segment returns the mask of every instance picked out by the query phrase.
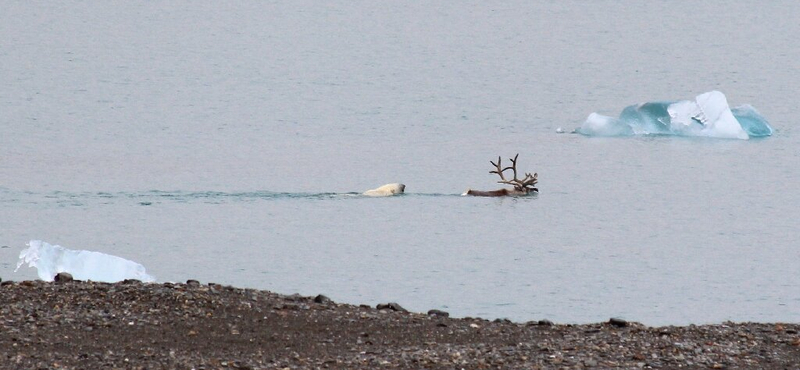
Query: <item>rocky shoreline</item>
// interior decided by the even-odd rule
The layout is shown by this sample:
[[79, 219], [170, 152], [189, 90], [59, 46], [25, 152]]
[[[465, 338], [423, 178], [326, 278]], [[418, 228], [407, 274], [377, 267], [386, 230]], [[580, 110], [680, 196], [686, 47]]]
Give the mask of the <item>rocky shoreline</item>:
[[406, 312], [397, 302], [371, 307], [336, 303], [323, 296], [307, 297], [189, 281], [184, 284], [127, 281], [116, 283], [78, 282], [65, 278], [55, 282], [28, 281], [0, 283], [0, 369], [367, 369], [390, 368], [413, 369], [582, 369], [586, 368], [739, 369], [800, 369], [800, 323], [725, 323], [716, 325], [651, 327], [621, 320], [581, 325], [564, 325], [541, 321], [522, 323], [474, 318], [449, 318], [446, 312], [434, 310], [427, 313]]

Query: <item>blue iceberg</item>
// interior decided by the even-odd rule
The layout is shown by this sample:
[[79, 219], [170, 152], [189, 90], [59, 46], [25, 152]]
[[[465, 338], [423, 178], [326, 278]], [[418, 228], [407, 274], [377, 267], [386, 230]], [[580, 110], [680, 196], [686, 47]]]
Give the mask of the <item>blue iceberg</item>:
[[731, 109], [724, 94], [717, 90], [698, 95], [694, 100], [685, 100], [673, 102], [650, 102], [626, 107], [618, 118], [592, 113], [576, 132], [588, 136], [604, 136], [664, 135], [695, 136], [746, 140], [752, 137], [763, 137], [772, 135], [773, 129], [766, 120], [751, 105], [742, 105]]

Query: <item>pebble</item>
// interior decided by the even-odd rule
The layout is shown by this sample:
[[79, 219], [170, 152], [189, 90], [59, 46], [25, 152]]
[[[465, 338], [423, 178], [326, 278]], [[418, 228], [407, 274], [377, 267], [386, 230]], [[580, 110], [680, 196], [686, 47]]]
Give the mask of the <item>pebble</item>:
[[314, 298], [314, 302], [317, 303], [324, 304], [328, 304], [333, 302], [330, 298], [324, 295], [320, 294]]
[[447, 312], [436, 309], [432, 309], [427, 312], [427, 314], [430, 316], [441, 317], [449, 317], [449, 313]]

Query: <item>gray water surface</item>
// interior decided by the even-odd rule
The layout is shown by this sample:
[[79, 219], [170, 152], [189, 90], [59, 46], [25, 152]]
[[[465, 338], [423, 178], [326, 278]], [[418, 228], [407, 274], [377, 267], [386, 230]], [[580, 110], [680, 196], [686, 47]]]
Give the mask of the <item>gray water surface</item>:
[[[288, 2], [63, 2], [45, 5], [9, 0], [0, 16], [0, 276], [6, 280], [35, 279], [37, 273], [28, 267], [13, 273], [19, 252], [30, 239], [121, 256], [143, 264], [160, 281], [196, 280], [308, 295], [323, 293], [340, 302], [374, 304], [393, 300], [411, 310], [443, 309], [456, 316], [504, 317], [519, 321], [596, 322], [615, 316], [655, 325], [744, 321], [800, 321], [800, 285], [798, 136], [794, 132], [800, 76], [797, 72], [800, 4], [792, 1], [626, 2]], [[671, 137], [593, 138], [555, 132], [577, 128], [591, 111], [614, 116], [627, 105], [647, 101], [688, 99], [713, 88], [726, 94], [731, 105], [752, 104], [777, 129], [773, 138], [745, 141]], [[489, 161], [519, 153], [519, 171], [539, 172], [539, 196], [511, 199], [460, 197], [467, 188], [491, 190], [499, 187]], [[356, 194], [389, 182], [405, 182], [407, 195], [370, 199]]]

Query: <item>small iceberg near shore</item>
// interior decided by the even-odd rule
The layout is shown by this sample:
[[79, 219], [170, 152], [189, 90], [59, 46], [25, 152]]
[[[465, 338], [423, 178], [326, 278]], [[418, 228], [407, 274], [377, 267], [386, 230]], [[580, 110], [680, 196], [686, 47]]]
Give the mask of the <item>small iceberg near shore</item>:
[[576, 132], [588, 136], [606, 137], [644, 135], [663, 135], [692, 136], [746, 140], [753, 137], [772, 136], [773, 130], [765, 118], [758, 113], [755, 108], [749, 105], [741, 105], [731, 109], [724, 94], [718, 91], [711, 91], [698, 95], [692, 100], [684, 100], [672, 102], [648, 102], [626, 107], [617, 119], [592, 112], [583, 124]]
[[147, 274], [144, 266], [140, 264], [123, 258], [94, 251], [78, 250], [72, 250], [56, 245], [52, 245], [40, 240], [32, 240], [27, 244], [28, 248], [21, 250], [15, 272], [25, 263], [37, 269], [39, 278], [45, 281], [53, 281], [56, 274], [66, 272], [72, 275], [74, 279], [113, 283], [127, 279], [134, 279], [146, 282], [154, 282], [155, 278]]

